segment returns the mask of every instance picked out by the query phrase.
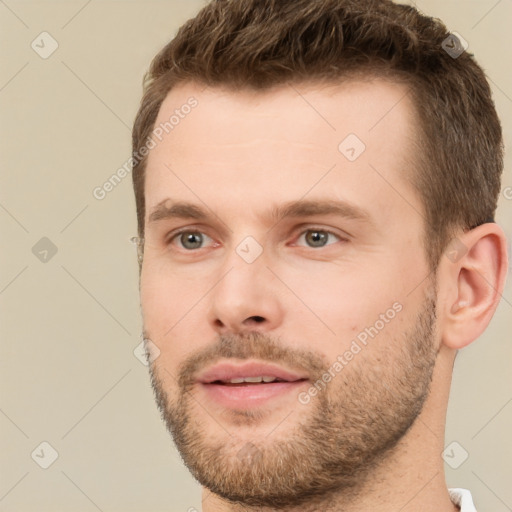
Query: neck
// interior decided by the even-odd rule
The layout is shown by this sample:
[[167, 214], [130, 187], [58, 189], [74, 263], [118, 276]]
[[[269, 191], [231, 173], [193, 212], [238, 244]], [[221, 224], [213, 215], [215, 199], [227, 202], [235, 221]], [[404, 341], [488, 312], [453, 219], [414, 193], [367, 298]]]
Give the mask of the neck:
[[[344, 489], [311, 503], [279, 509], [283, 512], [364, 512], [371, 510], [377, 512], [432, 512], [456, 512], [460, 509], [451, 502], [446, 484], [443, 461], [441, 455], [444, 448], [444, 434], [445, 420], [454, 355], [453, 351], [442, 348], [434, 372], [430, 394], [421, 413], [408, 431], [393, 450], [361, 482], [359, 488]], [[275, 512], [276, 508], [252, 507], [229, 502], [203, 488], [203, 512]]]

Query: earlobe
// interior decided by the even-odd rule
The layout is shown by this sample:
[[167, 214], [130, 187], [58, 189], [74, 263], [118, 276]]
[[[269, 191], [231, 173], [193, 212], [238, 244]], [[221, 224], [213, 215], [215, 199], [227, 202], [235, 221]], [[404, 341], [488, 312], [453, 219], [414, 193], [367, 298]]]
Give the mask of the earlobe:
[[502, 229], [495, 223], [486, 223], [465, 233], [459, 234], [456, 240], [458, 247], [464, 247], [459, 258], [450, 257], [448, 248], [438, 267], [439, 285], [442, 296], [440, 316], [442, 343], [453, 349], [463, 348], [479, 337], [487, 327], [501, 299], [507, 272], [507, 261], [506, 238]]

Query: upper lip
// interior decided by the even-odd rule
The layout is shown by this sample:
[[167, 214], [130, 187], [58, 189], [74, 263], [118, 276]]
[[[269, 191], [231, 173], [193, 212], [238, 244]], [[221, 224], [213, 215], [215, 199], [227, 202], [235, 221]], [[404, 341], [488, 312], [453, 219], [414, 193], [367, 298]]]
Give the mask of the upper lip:
[[197, 381], [205, 384], [217, 381], [228, 381], [236, 378], [266, 376], [273, 377], [290, 382], [309, 378], [305, 375], [290, 371], [274, 364], [254, 362], [253, 361], [238, 365], [230, 363], [220, 363], [208, 368], [198, 376]]

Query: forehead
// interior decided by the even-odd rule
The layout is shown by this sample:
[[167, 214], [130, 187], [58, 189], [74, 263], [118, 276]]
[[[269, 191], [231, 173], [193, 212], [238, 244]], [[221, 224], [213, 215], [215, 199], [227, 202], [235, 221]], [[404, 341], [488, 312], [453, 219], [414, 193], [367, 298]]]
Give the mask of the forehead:
[[[278, 139], [286, 135], [295, 142], [309, 142], [314, 135], [322, 135], [328, 144], [338, 139], [345, 133], [356, 133], [363, 139], [370, 139], [373, 131], [377, 138], [383, 129], [395, 132], [401, 129], [410, 132], [416, 125], [412, 101], [406, 84], [382, 78], [370, 77], [346, 80], [337, 84], [316, 82], [290, 83], [276, 86], [268, 90], [258, 91], [247, 89], [234, 90], [223, 87], [207, 87], [191, 82], [181, 83], [171, 90], [161, 105], [155, 125], [164, 128], [163, 138], [171, 133], [176, 144], [190, 142], [190, 135], [200, 138], [209, 133], [212, 142], [218, 143], [227, 137], [226, 142], [233, 143], [245, 140], [252, 132], [261, 136], [260, 130], [264, 127], [266, 137]], [[191, 122], [185, 122], [190, 113], [195, 120], [192, 135], [187, 127]], [[197, 104], [192, 110], [187, 106], [193, 99]], [[238, 126], [244, 130], [231, 130]]]
[[[406, 85], [382, 79], [349, 80], [336, 85], [315, 83], [287, 84], [265, 91], [235, 90], [184, 83], [172, 89], [162, 104], [156, 121], [153, 139], [156, 144], [148, 156], [145, 188], [146, 192], [146, 219], [153, 207], [167, 198], [179, 197], [200, 203], [197, 198], [214, 195], [229, 202], [249, 194], [255, 205], [270, 198], [276, 203], [297, 199], [314, 187], [316, 192], [329, 191], [339, 195], [352, 194], [351, 199], [361, 204], [374, 201], [374, 208], [396, 200], [398, 195], [415, 195], [408, 178], [415, 168], [416, 121], [414, 109]], [[379, 188], [383, 190], [380, 200], [373, 201]]]

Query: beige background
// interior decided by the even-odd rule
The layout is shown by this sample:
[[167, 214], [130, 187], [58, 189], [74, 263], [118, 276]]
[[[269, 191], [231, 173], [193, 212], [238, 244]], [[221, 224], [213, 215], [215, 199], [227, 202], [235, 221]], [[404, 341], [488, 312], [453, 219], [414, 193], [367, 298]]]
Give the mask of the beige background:
[[[0, 511], [146, 511], [177, 511], [200, 510], [200, 489], [182, 465], [156, 409], [145, 366], [133, 354], [141, 339], [135, 251], [128, 238], [136, 234], [135, 211], [130, 175], [101, 201], [93, 198], [93, 189], [103, 184], [130, 157], [130, 129], [140, 99], [142, 76], [155, 52], [174, 35], [177, 28], [203, 5], [204, 1], [26, 1], [0, 0], [0, 109], [1, 182], [0, 187], [1, 256], [0, 275], [1, 340], [0, 423], [1, 438]], [[459, 462], [465, 449], [470, 455], [456, 470], [446, 465], [448, 485], [470, 488], [480, 512], [504, 512], [512, 510], [512, 455], [510, 437], [512, 430], [512, 346], [511, 342], [512, 290], [510, 279], [497, 313], [485, 335], [458, 355], [448, 415], [446, 445], [456, 441], [453, 456]], [[512, 122], [512, 41], [511, 36], [512, 0], [444, 1], [418, 0], [420, 10], [444, 20], [450, 29], [461, 33], [490, 77], [498, 110], [502, 118], [508, 154], [498, 219], [510, 239], [512, 230], [512, 193]], [[30, 46], [44, 30], [58, 42], [58, 49], [44, 60]], [[48, 237], [57, 249], [56, 255], [33, 252], [47, 248], [42, 238]], [[48, 462], [51, 452], [44, 440], [59, 454], [48, 470], [35, 463]], [[45, 39], [45, 51], [51, 48], [49, 39]]]

